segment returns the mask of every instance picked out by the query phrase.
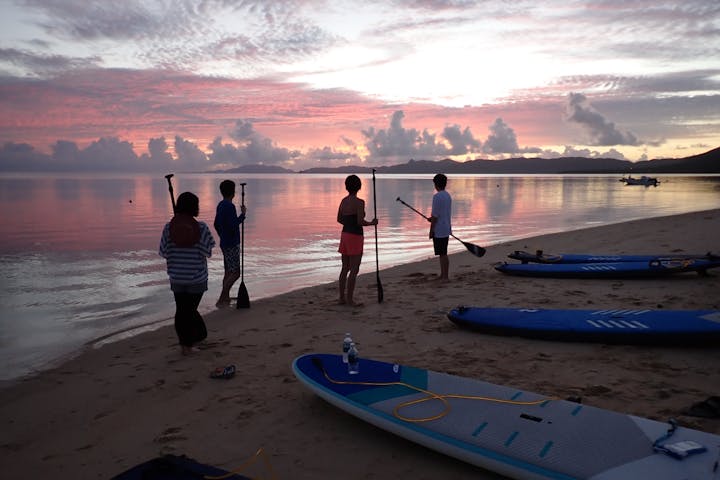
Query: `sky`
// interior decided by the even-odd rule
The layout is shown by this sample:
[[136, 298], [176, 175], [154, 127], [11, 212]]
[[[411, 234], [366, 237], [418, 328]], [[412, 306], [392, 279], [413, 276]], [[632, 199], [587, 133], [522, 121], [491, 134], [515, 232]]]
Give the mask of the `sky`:
[[0, 0], [0, 170], [216, 170], [251, 164], [275, 165], [294, 170], [347, 165], [382, 166], [417, 160], [577, 156], [618, 158], [633, 161], [658, 158], [679, 158], [701, 153], [720, 146], [720, 2], [709, 0], [477, 0], [101, 0]]

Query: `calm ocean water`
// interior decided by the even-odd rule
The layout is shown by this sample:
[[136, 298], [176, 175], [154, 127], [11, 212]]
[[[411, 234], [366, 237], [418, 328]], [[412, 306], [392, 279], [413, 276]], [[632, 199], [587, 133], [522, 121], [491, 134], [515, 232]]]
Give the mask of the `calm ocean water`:
[[[161, 230], [172, 214], [166, 180], [163, 176], [92, 174], [4, 174], [0, 179], [0, 204], [4, 215], [0, 226], [0, 266], [3, 272], [0, 291], [0, 361], [5, 367], [0, 373], [0, 380], [8, 380], [41, 370], [85, 346], [119, 338], [170, 323], [175, 308], [167, 283], [164, 260], [156, 254]], [[711, 209], [720, 207], [720, 176], [663, 176], [657, 189], [622, 185], [618, 175], [578, 176], [450, 176], [448, 188], [453, 197], [453, 232], [463, 240], [486, 246], [520, 238], [636, 219]], [[179, 174], [173, 179], [175, 195], [188, 190], [200, 196], [201, 210], [199, 219], [211, 225], [219, 196], [218, 183], [227, 177], [246, 184], [245, 280], [252, 301], [303, 287], [335, 281], [339, 270], [337, 206], [344, 193], [344, 175], [247, 175], [240, 177], [211, 174]], [[381, 269], [430, 257], [432, 252], [427, 236], [427, 223], [395, 200], [398, 196], [419, 210], [429, 214], [433, 189], [430, 175], [377, 176], [380, 265]], [[211, 281], [201, 307], [204, 313], [214, 309], [222, 275], [222, 254], [218, 248], [209, 262]], [[371, 176], [365, 174], [359, 196], [368, 202], [368, 218], [372, 218], [373, 196]], [[375, 270], [373, 242], [369, 242], [361, 273]], [[450, 242], [452, 252], [465, 250], [459, 242]]]

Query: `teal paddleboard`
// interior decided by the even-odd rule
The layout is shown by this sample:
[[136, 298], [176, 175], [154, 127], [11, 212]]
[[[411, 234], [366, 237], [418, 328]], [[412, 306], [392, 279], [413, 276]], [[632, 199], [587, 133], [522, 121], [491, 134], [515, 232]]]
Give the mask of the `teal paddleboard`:
[[720, 444], [720, 436], [668, 423], [601, 409], [514, 388], [408, 366], [361, 358], [358, 374], [350, 374], [340, 355], [322, 354], [306, 354], [295, 359], [292, 366], [295, 375], [304, 386], [334, 406], [378, 427], [429, 448], [477, 466], [515, 479], [658, 480], [710, 480], [718, 477], [713, 470]]

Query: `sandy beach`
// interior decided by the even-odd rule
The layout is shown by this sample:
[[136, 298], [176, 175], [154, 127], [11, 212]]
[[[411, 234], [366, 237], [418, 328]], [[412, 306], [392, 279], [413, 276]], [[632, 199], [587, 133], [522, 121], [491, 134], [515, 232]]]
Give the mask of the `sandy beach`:
[[[337, 305], [337, 282], [299, 290], [273, 298], [252, 301], [252, 279], [245, 278], [252, 302], [250, 310], [222, 309], [205, 317], [209, 332], [207, 343], [196, 355], [182, 357], [172, 326], [86, 351], [61, 366], [0, 389], [0, 468], [5, 478], [105, 479], [163, 453], [181, 454], [232, 471], [262, 448], [264, 458], [240, 472], [248, 476], [271, 478], [268, 463], [277, 479], [436, 479], [492, 479], [501, 477], [405, 441], [343, 413], [310, 393], [293, 377], [291, 360], [306, 352], [339, 353], [343, 334], [349, 330], [359, 345], [360, 355], [484, 380], [559, 397], [580, 396], [585, 404], [660, 420], [675, 418], [682, 425], [720, 435], [720, 420], [684, 415], [684, 411], [694, 403], [720, 393], [720, 349], [567, 343], [487, 335], [458, 329], [445, 314], [458, 305], [549, 308], [720, 309], [720, 270], [704, 277], [688, 273], [659, 279], [597, 280], [538, 279], [504, 276], [491, 267], [515, 250], [543, 250], [547, 253], [703, 253], [720, 250], [720, 209], [542, 236], [491, 246], [481, 259], [464, 251], [451, 256], [451, 282], [443, 285], [433, 281], [439, 270], [437, 258], [380, 271], [385, 301], [377, 304], [374, 253], [368, 244], [355, 296], [365, 304], [359, 308]], [[228, 381], [208, 378], [212, 369], [229, 364], [237, 365], [237, 374]]]

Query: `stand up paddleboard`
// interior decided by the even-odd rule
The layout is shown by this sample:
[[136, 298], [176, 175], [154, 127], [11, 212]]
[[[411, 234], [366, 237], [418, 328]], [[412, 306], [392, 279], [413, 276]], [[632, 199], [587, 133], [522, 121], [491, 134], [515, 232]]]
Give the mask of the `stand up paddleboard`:
[[462, 327], [496, 335], [507, 335], [549, 340], [596, 342], [622, 344], [658, 344], [682, 346], [716, 344], [720, 343], [720, 311], [714, 310], [683, 311], [679, 310], [631, 310], [627, 309], [583, 310], [459, 307], [448, 312], [448, 319]]
[[636, 255], [591, 254], [547, 254], [540, 250], [534, 253], [517, 250], [508, 255], [509, 258], [519, 260], [523, 263], [533, 262], [536, 263], [606, 263], [629, 262], [648, 262], [661, 259], [666, 260], [700, 259], [713, 260], [720, 260], [720, 255], [716, 255], [709, 252], [705, 254], [692, 254], [688, 255], [678, 254]]
[[610, 411], [504, 386], [412, 367], [361, 358], [359, 373], [351, 376], [339, 355], [309, 354], [296, 358], [292, 368], [300, 382], [329, 403], [369, 423], [424, 446], [475, 465], [515, 479], [668, 480], [711, 480], [715, 475], [713, 468], [720, 443], [720, 436], [667, 423]]
[[720, 267], [720, 259], [669, 259], [655, 258], [649, 261], [633, 261], [590, 263], [499, 263], [494, 266], [497, 271], [510, 275], [536, 277], [571, 278], [620, 278], [657, 277], [688, 272], [696, 272], [702, 275], [706, 274], [708, 269]]

